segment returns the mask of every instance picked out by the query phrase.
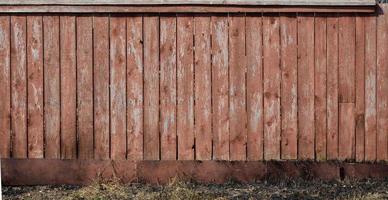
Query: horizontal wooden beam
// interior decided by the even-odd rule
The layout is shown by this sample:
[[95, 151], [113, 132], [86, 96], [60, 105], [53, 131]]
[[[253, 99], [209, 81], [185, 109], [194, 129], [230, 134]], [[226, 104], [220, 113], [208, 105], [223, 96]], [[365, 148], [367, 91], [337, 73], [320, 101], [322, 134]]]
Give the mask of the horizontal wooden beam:
[[343, 13], [374, 13], [376, 10], [376, 6], [258, 6], [228, 5], [159, 5], [155, 6], [147, 5], [108, 5], [102, 6], [93, 5], [87, 6], [83, 5], [78, 6], [76, 5], [36, 5], [32, 6], [26, 5], [13, 6], [5, 5], [0, 5], [0, 13], [75, 13], [297, 13]]
[[0, 0], [0, 5], [180, 5], [184, 4], [188, 5], [192, 5], [196, 4], [201, 5], [305, 5], [309, 6], [313, 5], [336, 6], [355, 6], [376, 5], [376, 0]]
[[108, 180], [114, 177], [120, 179], [123, 183], [136, 182], [159, 183], [168, 183], [171, 179], [176, 178], [184, 180], [195, 180], [199, 182], [210, 183], [223, 183], [232, 180], [240, 182], [253, 182], [257, 180], [295, 178], [330, 180], [348, 178], [388, 178], [388, 164], [321, 162], [314, 162], [304, 161], [300, 162], [282, 161], [265, 162], [255, 161], [246, 162], [242, 161], [229, 162], [225, 161], [131, 161], [125, 160], [121, 161], [101, 160], [59, 160], [37, 159], [25, 159], [21, 160], [13, 159], [3, 159], [1, 168], [3, 181], [4, 185], [42, 185], [49, 184], [53, 185], [62, 184], [82, 185], [91, 183], [97, 179]]

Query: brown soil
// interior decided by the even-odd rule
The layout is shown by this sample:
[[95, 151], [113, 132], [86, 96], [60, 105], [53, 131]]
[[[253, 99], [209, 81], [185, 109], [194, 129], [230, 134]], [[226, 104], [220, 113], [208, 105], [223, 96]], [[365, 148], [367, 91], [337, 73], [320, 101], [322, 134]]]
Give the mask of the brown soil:
[[187, 183], [176, 181], [172, 181], [169, 185], [159, 186], [143, 184], [138, 184], [124, 185], [114, 181], [106, 183], [96, 183], [86, 187], [70, 186], [45, 186], [23, 187], [3, 187], [3, 199], [29, 199], [33, 200], [42, 199], [63, 199], [67, 200], [78, 199], [148, 199], [152, 200], [155, 199], [189, 200], [216, 199], [347, 199], [351, 200], [362, 199], [367, 199], [371, 200], [380, 199], [388, 199], [388, 179], [386, 180], [372, 180], [352, 181], [348, 180], [328, 182], [316, 181], [295, 180], [281, 181], [265, 181], [252, 184], [241, 184], [232, 182], [221, 185], [209, 184]]

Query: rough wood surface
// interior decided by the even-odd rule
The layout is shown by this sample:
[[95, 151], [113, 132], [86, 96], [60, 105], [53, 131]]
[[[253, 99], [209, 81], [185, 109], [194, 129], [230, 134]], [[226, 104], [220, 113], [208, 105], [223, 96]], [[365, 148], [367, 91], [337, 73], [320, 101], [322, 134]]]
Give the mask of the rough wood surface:
[[339, 149], [339, 160], [351, 160], [355, 159], [355, 104], [353, 103], [339, 103], [339, 137], [338, 141]]
[[60, 45], [61, 49], [60, 53], [61, 67], [61, 133], [61, 159], [73, 159], [77, 158], [77, 96], [77, 81], [76, 77], [77, 75], [76, 52], [76, 18], [73, 16], [60, 16]]
[[11, 91], [10, 62], [10, 17], [6, 16], [1, 16], [0, 19], [0, 65], [0, 96], [3, 98], [0, 102], [0, 110], [3, 112], [0, 112], [0, 139], [1, 143], [0, 148], [0, 158], [9, 158], [11, 150], [11, 129], [10, 125], [11, 115]]
[[42, 16], [27, 16], [27, 66], [28, 100], [27, 98], [28, 106], [28, 158], [43, 158], [44, 154], [43, 149], [44, 144], [43, 139], [43, 111], [44, 107], [43, 102], [43, 34]]

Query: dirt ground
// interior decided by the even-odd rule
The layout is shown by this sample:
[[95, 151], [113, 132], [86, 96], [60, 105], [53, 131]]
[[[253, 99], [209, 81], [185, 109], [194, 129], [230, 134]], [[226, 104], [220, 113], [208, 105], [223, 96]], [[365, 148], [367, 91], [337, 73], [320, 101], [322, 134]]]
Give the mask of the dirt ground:
[[24, 187], [3, 187], [3, 199], [29, 199], [33, 200], [42, 199], [63, 199], [67, 200], [78, 199], [97, 199], [95, 200], [104, 199], [147, 199], [151, 200], [155, 199], [190, 200], [215, 199], [283, 199], [347, 199], [352, 200], [365, 199], [369, 200], [384, 199], [388, 199], [388, 179], [385, 180], [364, 180], [360, 181], [350, 180], [326, 182], [318, 181], [292, 180], [284, 181], [265, 181], [252, 184], [241, 184], [232, 182], [221, 185], [209, 184], [187, 183], [173, 180], [170, 184], [162, 186], [140, 184], [122, 185], [116, 181], [112, 181], [107, 183], [96, 183], [86, 187], [68, 186], [46, 186]]

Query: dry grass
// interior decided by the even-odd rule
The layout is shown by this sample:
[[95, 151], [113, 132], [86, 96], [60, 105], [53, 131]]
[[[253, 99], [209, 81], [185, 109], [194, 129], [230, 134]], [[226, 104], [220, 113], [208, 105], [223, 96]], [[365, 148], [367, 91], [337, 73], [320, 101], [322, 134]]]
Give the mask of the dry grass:
[[10, 187], [4, 188], [5, 199], [28, 199], [32, 200], [49, 199], [78, 200], [128, 199], [143, 200], [198, 200], [215, 199], [219, 200], [228, 199], [326, 199], [361, 200], [361, 199], [372, 200], [388, 199], [388, 180], [379, 181], [375, 180], [355, 181], [343, 181], [327, 182], [315, 181], [293, 180], [271, 181], [265, 181], [252, 184], [241, 184], [230, 182], [222, 185], [210, 184], [201, 184], [188, 182], [184, 182], [173, 179], [171, 183], [163, 186], [140, 184], [125, 185], [116, 180], [110, 181], [98, 181], [86, 187], [64, 186]]

